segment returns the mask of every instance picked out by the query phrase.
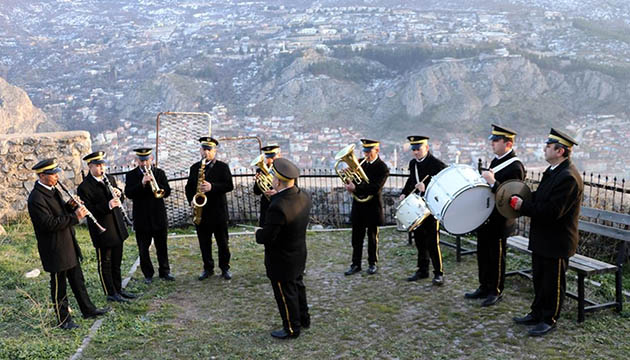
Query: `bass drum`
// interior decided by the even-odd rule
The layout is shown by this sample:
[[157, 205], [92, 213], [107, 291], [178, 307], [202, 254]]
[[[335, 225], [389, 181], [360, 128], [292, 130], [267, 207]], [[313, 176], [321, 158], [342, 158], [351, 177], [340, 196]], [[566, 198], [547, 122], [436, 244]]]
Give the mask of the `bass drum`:
[[404, 199], [397, 207], [395, 216], [397, 223], [397, 229], [401, 231], [406, 231], [410, 232], [417, 228], [427, 217], [431, 215], [429, 210], [421, 196], [415, 193], [412, 193]]
[[485, 222], [491, 214], [495, 205], [495, 198], [489, 186], [477, 171], [471, 166], [459, 164], [454, 164], [444, 169], [432, 178], [425, 192], [425, 201], [430, 211], [441, 223], [448, 232], [457, 235], [463, 234], [473, 231]]

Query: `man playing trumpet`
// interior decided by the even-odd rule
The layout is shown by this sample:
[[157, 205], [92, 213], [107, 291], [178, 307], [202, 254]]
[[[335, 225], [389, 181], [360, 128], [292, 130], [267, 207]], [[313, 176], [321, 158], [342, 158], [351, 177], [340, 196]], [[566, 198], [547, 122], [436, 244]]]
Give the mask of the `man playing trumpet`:
[[170, 273], [167, 245], [167, 236], [168, 224], [164, 198], [170, 195], [171, 189], [164, 171], [156, 167], [152, 167], [153, 156], [151, 148], [139, 148], [133, 150], [136, 155], [135, 161], [138, 166], [126, 173], [126, 181], [125, 194], [128, 198], [133, 200], [133, 209], [134, 229], [136, 233], [136, 239], [139, 251], [140, 265], [146, 284], [151, 283], [155, 272], [150, 258], [149, 249], [152, 241], [154, 242], [159, 266], [158, 271], [159, 277], [170, 282], [175, 279]]

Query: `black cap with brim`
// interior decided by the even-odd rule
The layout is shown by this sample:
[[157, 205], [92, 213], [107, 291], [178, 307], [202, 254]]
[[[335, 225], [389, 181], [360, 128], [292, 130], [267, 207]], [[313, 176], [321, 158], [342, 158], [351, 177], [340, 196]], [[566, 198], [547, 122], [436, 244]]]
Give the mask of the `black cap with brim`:
[[295, 179], [299, 177], [299, 171], [298, 167], [288, 160], [284, 158], [279, 158], [273, 162], [272, 169], [272, 174], [281, 180], [285, 181], [289, 181]]
[[361, 143], [362, 141], [363, 150], [364, 152], [368, 152], [372, 150], [375, 147], [379, 146], [380, 144], [378, 141], [369, 139], [360, 139]]
[[198, 141], [200, 142], [201, 147], [207, 150], [211, 150], [217, 147], [219, 143], [218, 140], [214, 139], [215, 138], [208, 136], [204, 136], [206, 137], [200, 137]]
[[428, 144], [429, 137], [416, 135], [411, 135], [413, 136], [408, 136], [407, 138], [409, 141], [410, 146], [411, 144], [411, 149], [414, 150], [420, 149], [421, 145]]
[[55, 174], [61, 172], [62, 170], [63, 169], [59, 168], [57, 162], [55, 158], [51, 158], [49, 159], [45, 159], [40, 161], [31, 168], [33, 170], [38, 174]]
[[90, 164], [102, 164], [106, 163], [106, 160], [104, 160], [105, 154], [106, 156], [105, 152], [101, 151], [97, 151], [83, 157], [83, 160], [87, 162], [88, 166]]
[[549, 144], [554, 143], [558, 143], [571, 149], [573, 145], [578, 145], [577, 141], [569, 135], [557, 129], [551, 128], [548, 138], [545, 143]]
[[514, 141], [515, 136], [517, 135], [516, 131], [513, 130], [507, 127], [500, 125], [492, 124], [492, 132], [488, 139], [494, 141], [503, 139], [506, 140]]
[[261, 148], [261, 150], [265, 155], [265, 157], [270, 158], [276, 156], [280, 151], [280, 149], [278, 145], [268, 145], [266, 146]]
[[151, 155], [152, 151], [152, 149], [150, 148], [138, 148], [133, 150], [138, 158], [143, 161], [149, 159]]

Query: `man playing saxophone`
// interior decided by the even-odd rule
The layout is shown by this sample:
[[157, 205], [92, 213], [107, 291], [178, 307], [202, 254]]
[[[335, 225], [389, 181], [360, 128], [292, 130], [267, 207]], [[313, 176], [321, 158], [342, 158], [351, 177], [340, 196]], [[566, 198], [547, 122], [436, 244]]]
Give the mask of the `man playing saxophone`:
[[[269, 206], [271, 196], [276, 193], [271, 184], [271, 179], [259, 166], [256, 170], [254, 189], [253, 190], [255, 195], [262, 195], [260, 199], [260, 209], [259, 226], [263, 226], [265, 222], [265, 215]], [[275, 159], [280, 158], [280, 147], [277, 145], [269, 145], [262, 148], [263, 154], [263, 163], [267, 170], [271, 168]]]
[[151, 260], [149, 250], [152, 241], [154, 242], [159, 266], [158, 271], [159, 277], [170, 282], [175, 279], [170, 273], [167, 245], [167, 235], [168, 225], [166, 209], [164, 199], [170, 195], [171, 189], [164, 171], [156, 167], [152, 167], [153, 156], [151, 148], [139, 148], [134, 150], [136, 157], [135, 161], [137, 166], [126, 174], [125, 196], [133, 200], [133, 209], [134, 229], [136, 233], [136, 239], [139, 251], [140, 267], [144, 276], [145, 283], [150, 284], [155, 272]]
[[212, 235], [214, 234], [218, 247], [219, 267], [221, 271], [221, 276], [226, 280], [231, 279], [232, 275], [230, 271], [230, 254], [228, 242], [228, 213], [226, 193], [232, 191], [234, 187], [230, 170], [227, 164], [216, 159], [218, 141], [211, 137], [199, 137], [201, 160], [190, 167], [189, 174], [185, 188], [187, 198], [193, 209], [193, 213], [198, 212], [194, 220], [203, 261], [204, 269], [198, 279], [203, 280], [214, 274], [214, 261], [212, 257]]

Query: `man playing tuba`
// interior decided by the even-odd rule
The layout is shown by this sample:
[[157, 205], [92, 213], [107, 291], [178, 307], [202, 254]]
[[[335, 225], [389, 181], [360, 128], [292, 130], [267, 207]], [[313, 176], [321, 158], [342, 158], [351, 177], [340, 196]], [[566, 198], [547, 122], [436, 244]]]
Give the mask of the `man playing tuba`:
[[[260, 149], [263, 151], [262, 164], [255, 164], [259, 166], [256, 170], [254, 189], [253, 190], [255, 195], [262, 195], [260, 201], [260, 209], [259, 226], [263, 226], [265, 222], [265, 215], [270, 203], [271, 196], [276, 193], [271, 183], [271, 178], [268, 174], [269, 173], [268, 169], [271, 169], [275, 159], [280, 158], [280, 147], [277, 145], [269, 145]], [[267, 170], [267, 175], [262, 168], [263, 165]]]
[[357, 184], [349, 180], [345, 186], [347, 191], [353, 195], [353, 199], [351, 219], [352, 225], [352, 263], [350, 267], [344, 274], [351, 275], [361, 271], [361, 262], [364, 238], [367, 230], [368, 244], [368, 262], [369, 266], [367, 272], [371, 275], [377, 273], [378, 251], [378, 226], [383, 225], [384, 221], [383, 203], [381, 193], [390, 171], [387, 166], [379, 157], [380, 145], [378, 141], [366, 139], [361, 139], [363, 147], [364, 158], [358, 160], [360, 164], [358, 168], [362, 169], [369, 181], [362, 181]]

